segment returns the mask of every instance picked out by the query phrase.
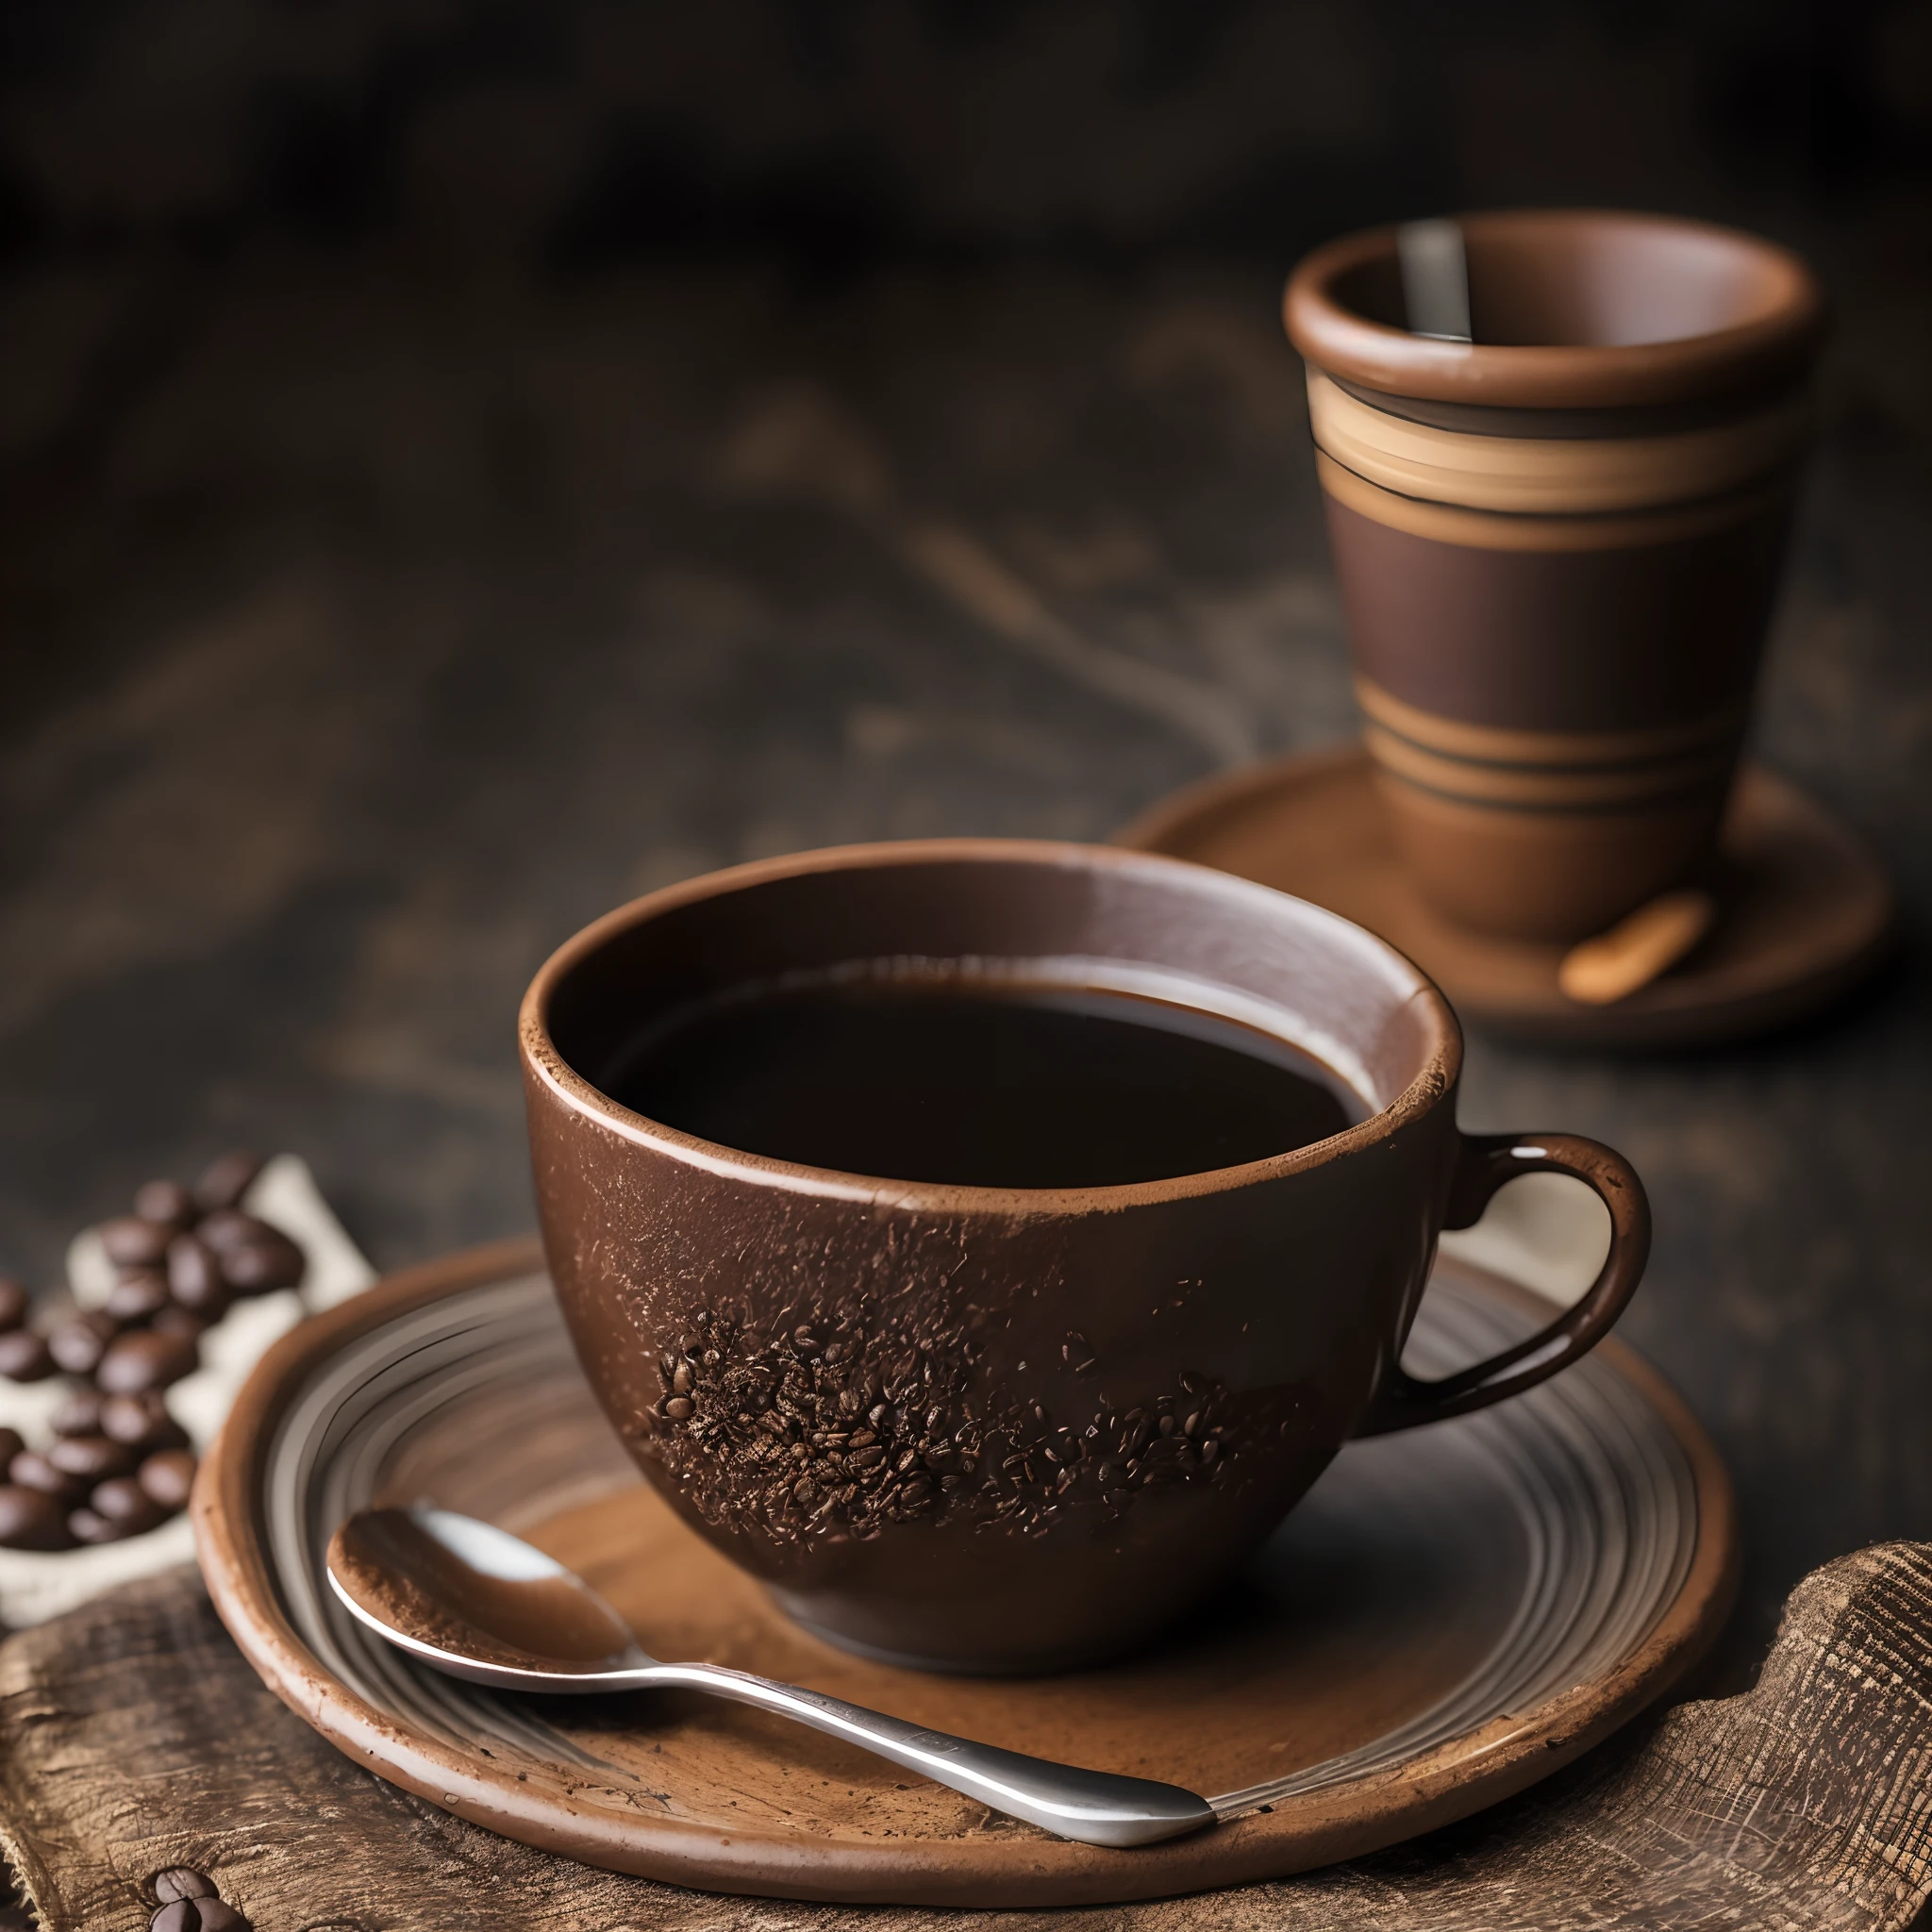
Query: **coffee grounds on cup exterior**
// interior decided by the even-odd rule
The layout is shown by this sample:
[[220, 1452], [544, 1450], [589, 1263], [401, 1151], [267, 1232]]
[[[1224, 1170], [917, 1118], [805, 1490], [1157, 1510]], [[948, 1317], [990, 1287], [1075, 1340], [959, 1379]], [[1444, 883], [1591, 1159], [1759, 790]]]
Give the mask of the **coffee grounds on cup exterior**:
[[[999, 1388], [990, 1407], [966, 1393], [980, 1356], [958, 1328], [914, 1339], [874, 1324], [863, 1308], [798, 1322], [796, 1308], [781, 1312], [774, 1334], [761, 1335], [728, 1311], [699, 1309], [676, 1348], [659, 1355], [663, 1393], [647, 1422], [641, 1444], [707, 1523], [789, 1546], [813, 1540], [872, 1541], [892, 1524], [971, 1517], [980, 1528], [1024, 1536], [1044, 1535], [1057, 1518], [1085, 1505], [1116, 1521], [1147, 1488], [1222, 1480], [1234, 1447], [1230, 1393], [1221, 1381], [1183, 1370], [1174, 1389], [1119, 1406], [1100, 1404], [1062, 1424], [1041, 1405]], [[1070, 1332], [1061, 1347], [1062, 1365], [1099, 1387], [1100, 1364], [1083, 1335]]]

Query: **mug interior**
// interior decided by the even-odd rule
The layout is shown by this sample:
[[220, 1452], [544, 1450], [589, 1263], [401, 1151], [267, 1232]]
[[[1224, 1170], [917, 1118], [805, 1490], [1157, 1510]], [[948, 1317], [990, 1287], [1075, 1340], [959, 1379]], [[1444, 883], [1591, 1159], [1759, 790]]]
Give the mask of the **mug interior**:
[[[1186, 862], [1090, 847], [959, 841], [851, 848], [763, 862], [674, 887], [615, 912], [568, 943], [538, 975], [526, 1010], [562, 1065], [549, 1070], [574, 1103], [672, 1147], [699, 1147], [756, 1166], [799, 1169], [749, 1148], [724, 1148], [632, 1111], [608, 1091], [639, 1038], [725, 996], [864, 965], [939, 968], [982, 981], [1134, 995], [1167, 1008], [1183, 1027], [1193, 1014], [1277, 1039], [1329, 1070], [1357, 1100], [1347, 1132], [1274, 1158], [1306, 1163], [1377, 1131], [1383, 1115], [1429, 1104], [1455, 1076], [1460, 1040], [1442, 997], [1414, 965], [1366, 931], [1308, 903]], [[1130, 1194], [1135, 1185], [1076, 1191]]]
[[[1745, 235], [1695, 224], [1625, 214], [1526, 212], [1468, 216], [1463, 221], [1474, 341], [1492, 346], [1607, 347], [1660, 343], [1710, 335], [1769, 321], [1802, 297], [1802, 273], [1788, 256]], [[1399, 330], [1409, 328], [1392, 232], [1387, 249], [1340, 273], [1329, 290], [1339, 306], [1366, 321]]]

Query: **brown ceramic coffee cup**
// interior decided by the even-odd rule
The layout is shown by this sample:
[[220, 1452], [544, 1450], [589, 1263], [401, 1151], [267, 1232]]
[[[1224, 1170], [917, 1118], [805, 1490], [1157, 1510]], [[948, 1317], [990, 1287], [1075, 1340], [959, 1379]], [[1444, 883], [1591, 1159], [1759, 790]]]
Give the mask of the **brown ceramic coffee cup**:
[[[1461, 1036], [1442, 995], [1411, 963], [1369, 933], [1316, 907], [1204, 867], [1121, 850], [1017, 841], [941, 841], [805, 853], [688, 881], [617, 910], [571, 940], [541, 969], [523, 1004], [520, 1036], [542, 1234], [558, 1297], [592, 1388], [642, 1472], [693, 1528], [771, 1588], [789, 1613], [839, 1643], [928, 1668], [1029, 1672], [1086, 1662], [1141, 1642], [1213, 1591], [1255, 1550], [1350, 1438], [1459, 1415], [1532, 1387], [1586, 1353], [1617, 1318], [1645, 1264], [1649, 1215], [1637, 1175], [1610, 1149], [1568, 1135], [1464, 1137], [1455, 1120]], [[603, 1088], [641, 1030], [724, 993], [867, 961], [957, 962], [1137, 1000], [1163, 1022], [1230, 1024], [1314, 1058], [1354, 1101], [1344, 1131], [1250, 1164], [1133, 1184], [1041, 1190], [937, 1184], [828, 1171], [706, 1141], [620, 1106]], [[1602, 1274], [1585, 1297], [1532, 1339], [1442, 1382], [1416, 1381], [1398, 1365], [1442, 1227], [1468, 1225], [1509, 1178], [1541, 1169], [1578, 1175], [1608, 1205], [1615, 1234]]]
[[1757, 238], [1689, 221], [1617, 213], [1532, 211], [1463, 217], [1473, 342], [1409, 332], [1394, 228], [1328, 243], [1296, 268], [1284, 298], [1288, 333], [1307, 362], [1312, 429], [1372, 756], [1393, 833], [1418, 890], [1451, 921], [1496, 934], [1567, 941], [1590, 934], [1696, 871], [1712, 850], [1740, 749], [1808, 427], [1806, 391], [1825, 325], [1821, 288], [1797, 258]]

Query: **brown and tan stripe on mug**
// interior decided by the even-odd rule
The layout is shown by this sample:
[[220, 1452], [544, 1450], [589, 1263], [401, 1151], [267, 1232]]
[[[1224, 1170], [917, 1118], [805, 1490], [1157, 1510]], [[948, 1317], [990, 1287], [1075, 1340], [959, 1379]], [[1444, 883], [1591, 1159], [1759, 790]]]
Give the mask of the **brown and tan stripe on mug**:
[[1288, 331], [1307, 362], [1312, 428], [1371, 751], [1396, 840], [1418, 888], [1443, 915], [1474, 930], [1566, 941], [1593, 932], [1698, 870], [1711, 853], [1739, 753], [1808, 429], [1807, 389], [1825, 326], [1822, 290], [1802, 261], [1768, 242], [1689, 221], [1606, 212], [1511, 212], [1464, 217], [1471, 342], [1409, 331], [1394, 228], [1331, 242], [1299, 265], [1285, 295]]

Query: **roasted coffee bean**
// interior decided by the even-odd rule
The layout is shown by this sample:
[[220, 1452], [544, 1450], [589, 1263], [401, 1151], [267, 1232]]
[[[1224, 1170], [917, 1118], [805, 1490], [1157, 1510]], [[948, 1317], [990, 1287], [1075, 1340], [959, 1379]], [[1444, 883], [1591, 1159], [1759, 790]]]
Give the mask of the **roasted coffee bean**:
[[675, 1368], [672, 1377], [672, 1389], [676, 1395], [689, 1395], [693, 1386], [693, 1371], [689, 1363], [680, 1362]]
[[675, 1396], [666, 1402], [664, 1407], [665, 1415], [675, 1421], [688, 1420], [694, 1412], [694, 1406], [690, 1399], [682, 1396]]
[[28, 1550], [58, 1550], [69, 1547], [73, 1540], [67, 1529], [61, 1502], [43, 1491], [13, 1484], [0, 1485], [0, 1546]]
[[137, 1460], [131, 1449], [103, 1435], [63, 1437], [53, 1443], [45, 1453], [48, 1462], [67, 1474], [91, 1483], [132, 1474]]
[[149, 1325], [154, 1332], [176, 1338], [184, 1338], [191, 1341], [197, 1339], [210, 1324], [203, 1317], [172, 1302], [155, 1315]]
[[[299, 1258], [299, 1252], [279, 1229], [253, 1215], [232, 1209], [212, 1213], [194, 1229], [197, 1236], [221, 1256], [244, 1248], [289, 1249]], [[684, 1337], [683, 1351], [694, 1358], [704, 1347], [703, 1338], [694, 1334]]]
[[218, 1320], [231, 1301], [229, 1287], [214, 1250], [192, 1234], [182, 1234], [172, 1241], [167, 1252], [167, 1278], [172, 1301], [208, 1321]]
[[42, 1380], [55, 1373], [55, 1364], [44, 1337], [32, 1330], [19, 1328], [0, 1335], [0, 1377], [25, 1383]]
[[107, 1394], [138, 1394], [168, 1386], [193, 1372], [198, 1362], [198, 1350], [192, 1336], [165, 1332], [158, 1327], [123, 1334], [109, 1345], [95, 1370], [96, 1385]]
[[86, 1482], [57, 1467], [43, 1452], [24, 1449], [10, 1459], [8, 1468], [8, 1478], [14, 1486], [45, 1494], [63, 1506], [78, 1503], [85, 1494], [88, 1487]]
[[193, 1195], [197, 1205], [206, 1215], [225, 1209], [233, 1209], [259, 1174], [263, 1163], [259, 1156], [248, 1150], [232, 1150], [216, 1158], [204, 1172], [193, 1187]]
[[172, 1511], [185, 1507], [189, 1499], [196, 1469], [195, 1457], [185, 1449], [176, 1448], [160, 1451], [147, 1457], [140, 1465], [138, 1479], [142, 1489], [162, 1508]]
[[169, 1512], [134, 1478], [123, 1476], [102, 1481], [94, 1487], [89, 1499], [91, 1508], [104, 1519], [120, 1526], [125, 1535], [140, 1534], [158, 1524]]
[[[253, 1926], [225, 1899], [195, 1899], [195, 1932], [253, 1932]], [[153, 1932], [153, 1920], [148, 1930]]]
[[141, 1394], [118, 1394], [98, 1400], [99, 1432], [141, 1453], [186, 1447], [187, 1435], [168, 1412], [159, 1393], [149, 1392]]
[[67, 1374], [86, 1376], [93, 1372], [109, 1343], [120, 1334], [120, 1324], [103, 1310], [92, 1310], [61, 1322], [47, 1334], [47, 1348], [57, 1365]]
[[194, 1227], [195, 1235], [218, 1253], [258, 1238], [267, 1230], [267, 1224], [239, 1209], [231, 1208], [211, 1212]]
[[102, 1241], [110, 1258], [120, 1266], [142, 1267], [157, 1265], [163, 1259], [169, 1242], [177, 1231], [172, 1223], [154, 1222], [136, 1216], [123, 1216], [105, 1223], [99, 1230]]
[[66, 1519], [66, 1526], [74, 1540], [84, 1544], [100, 1544], [119, 1540], [126, 1533], [118, 1524], [90, 1508], [82, 1507], [70, 1511]]
[[207, 1875], [192, 1868], [176, 1867], [155, 1874], [150, 1883], [158, 1903], [167, 1904], [179, 1900], [210, 1898], [216, 1896], [216, 1887]]
[[149, 1932], [200, 1932], [202, 1922], [199, 1909], [200, 1900], [196, 1898], [183, 1898], [164, 1905], [155, 1913], [150, 1922]]
[[276, 1231], [269, 1229], [267, 1238], [232, 1244], [220, 1252], [220, 1268], [230, 1288], [238, 1294], [249, 1295], [271, 1292], [299, 1285], [306, 1271], [306, 1260], [299, 1247]]
[[25, 1443], [18, 1432], [10, 1427], [0, 1425], [0, 1470], [4, 1470], [10, 1463], [14, 1457], [24, 1452]]
[[156, 1179], [143, 1184], [134, 1195], [134, 1212], [138, 1218], [184, 1228], [199, 1217], [199, 1209], [190, 1191], [177, 1182], [167, 1179]]
[[0, 1274], [0, 1332], [18, 1329], [25, 1320], [31, 1298], [26, 1287], [14, 1277]]
[[102, 1305], [103, 1310], [125, 1326], [138, 1325], [148, 1321], [169, 1302], [169, 1288], [165, 1274], [156, 1269], [131, 1269], [125, 1272]]
[[[225, 1273], [230, 1256], [240, 1256], [242, 1250], [261, 1250], [259, 1255], [240, 1264], [242, 1273], [259, 1276], [278, 1269], [279, 1274], [293, 1274], [292, 1281], [275, 1283], [275, 1287], [292, 1287], [301, 1277], [301, 1250], [277, 1227], [234, 1207], [209, 1215], [195, 1230], [195, 1236], [219, 1254]], [[685, 1335], [684, 1353], [695, 1360], [704, 1344], [702, 1335]], [[256, 1293], [266, 1282], [248, 1290]]]
[[204, 1279], [190, 1278], [177, 1285], [171, 1283], [170, 1297], [175, 1306], [197, 1317], [204, 1324], [211, 1325], [226, 1313], [235, 1297], [234, 1290], [218, 1270]]

